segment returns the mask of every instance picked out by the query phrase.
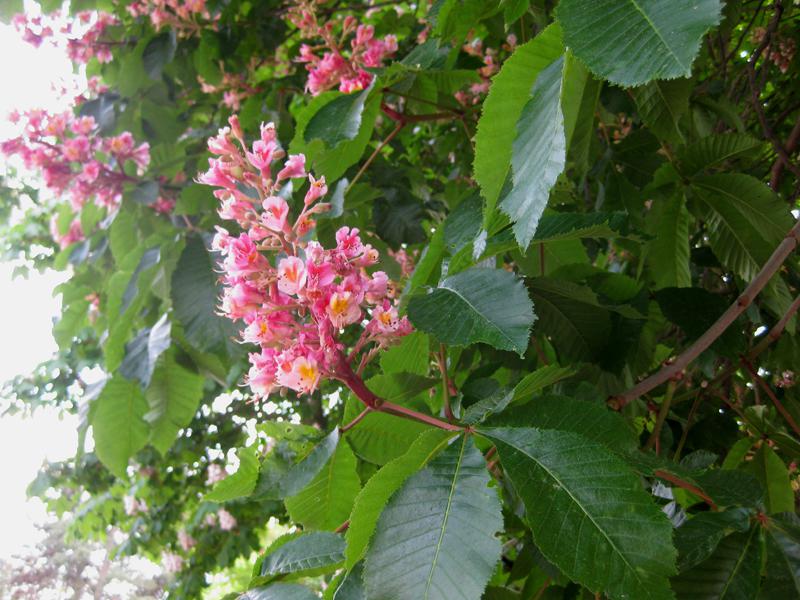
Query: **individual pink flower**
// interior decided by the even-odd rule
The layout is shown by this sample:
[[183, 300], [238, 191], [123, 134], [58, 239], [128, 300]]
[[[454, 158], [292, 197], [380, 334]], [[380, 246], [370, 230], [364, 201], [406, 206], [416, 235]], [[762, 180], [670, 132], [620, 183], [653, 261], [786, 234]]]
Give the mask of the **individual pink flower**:
[[197, 544], [196, 540], [189, 534], [184, 530], [179, 530], [177, 535], [179, 544], [185, 553], [187, 552]]
[[198, 177], [198, 182], [206, 185], [223, 187], [232, 190], [236, 190], [236, 183], [231, 177], [229, 168], [221, 160], [215, 159], [209, 159], [209, 169]]
[[278, 265], [278, 289], [285, 294], [296, 295], [303, 289], [307, 276], [304, 262], [298, 257], [291, 256], [281, 259]]
[[171, 573], [177, 573], [181, 571], [183, 567], [183, 559], [180, 555], [170, 552], [164, 552], [162, 556], [162, 563], [166, 572]]
[[279, 182], [286, 179], [306, 177], [305, 164], [305, 155], [301, 154], [297, 155], [290, 155], [285, 164], [284, 168], [279, 171], [275, 180]]
[[228, 248], [228, 253], [224, 263], [226, 271], [234, 277], [242, 277], [262, 271], [267, 264], [266, 258], [261, 254], [253, 241], [247, 233], [243, 233], [237, 238], [233, 238]]
[[276, 232], [280, 232], [285, 229], [289, 210], [288, 204], [283, 198], [276, 196], [270, 196], [264, 200], [263, 204], [264, 212], [262, 216], [262, 221], [265, 227]]
[[304, 199], [304, 203], [307, 208], [310, 205], [318, 199], [326, 194], [328, 189], [325, 181], [325, 177], [323, 176], [316, 180], [313, 175], [309, 174], [310, 185]]
[[223, 293], [221, 307], [222, 311], [230, 318], [235, 320], [248, 318], [259, 309], [264, 301], [264, 297], [263, 293], [251, 285], [243, 281], [235, 283], [232, 287], [227, 287]]
[[315, 390], [320, 379], [320, 370], [317, 362], [313, 357], [299, 356], [290, 361], [286, 360], [281, 362], [279, 358], [279, 366], [277, 370], [277, 382], [283, 386], [298, 392], [310, 394]]
[[207, 469], [207, 474], [206, 485], [210, 486], [226, 478], [227, 477], [227, 473], [223, 467], [217, 463], [210, 463]]
[[332, 293], [326, 307], [326, 314], [336, 329], [341, 329], [348, 325], [359, 321], [361, 317], [361, 310], [356, 298], [352, 292], [348, 291]]
[[233, 515], [223, 508], [222, 508], [217, 511], [217, 515], [219, 520], [219, 527], [224, 531], [230, 531], [234, 529], [237, 525], [237, 521]]
[[359, 234], [359, 228], [341, 227], [336, 233], [337, 249], [343, 253], [348, 258], [352, 258], [359, 255], [363, 252], [363, 246]]

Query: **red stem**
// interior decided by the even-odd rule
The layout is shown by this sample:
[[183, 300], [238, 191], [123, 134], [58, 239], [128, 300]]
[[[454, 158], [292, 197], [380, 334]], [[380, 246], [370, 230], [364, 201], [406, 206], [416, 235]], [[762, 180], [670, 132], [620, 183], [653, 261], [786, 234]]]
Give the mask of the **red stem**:
[[714, 501], [704, 492], [701, 489], [694, 485], [669, 472], [661, 470], [655, 470], [654, 475], [696, 495], [701, 498], [714, 510], [718, 510], [718, 508]]
[[778, 411], [783, 417], [797, 435], [800, 436], [800, 428], [791, 415], [779, 400], [770, 387], [758, 374], [751, 364], [744, 359], [742, 359], [742, 363], [753, 379], [764, 391], [773, 403]]

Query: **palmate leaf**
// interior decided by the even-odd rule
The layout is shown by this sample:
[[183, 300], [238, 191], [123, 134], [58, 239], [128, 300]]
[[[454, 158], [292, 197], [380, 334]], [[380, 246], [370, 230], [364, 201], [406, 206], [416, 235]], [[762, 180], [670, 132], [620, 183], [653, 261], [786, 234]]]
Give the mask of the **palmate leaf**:
[[723, 539], [719, 544], [715, 552], [706, 560], [672, 580], [672, 586], [680, 600], [756, 600], [759, 591], [762, 550], [759, 527], [752, 527], [748, 533], [735, 533]]
[[581, 0], [563, 0], [558, 4], [557, 17], [563, 29], [565, 43], [595, 74], [616, 84], [626, 87], [641, 85], [655, 79], [670, 79], [689, 76], [704, 33], [720, 21], [722, 3], [718, 0], [594, 0], [588, 3]]
[[302, 524], [306, 529], [333, 530], [347, 519], [354, 500], [360, 489], [360, 481], [356, 469], [357, 461], [348, 444], [340, 443], [328, 462], [307, 486], [297, 494], [285, 499], [287, 511], [294, 522]]
[[523, 109], [516, 126], [517, 134], [512, 147], [512, 190], [500, 201], [500, 208], [514, 222], [513, 231], [520, 246], [527, 247], [534, 235], [540, 218], [547, 204], [551, 189], [566, 165], [566, 140], [561, 102], [564, 74], [564, 57], [560, 57], [541, 71], [532, 89], [530, 99]]
[[572, 579], [595, 591], [603, 592], [611, 598], [662, 599], [673, 598], [667, 578], [675, 573], [675, 550], [671, 542], [672, 528], [668, 520], [642, 488], [638, 477], [616, 456], [599, 444], [570, 432], [524, 428], [486, 428], [478, 431], [495, 443], [503, 468], [526, 506], [526, 517], [531, 527], [535, 542], [545, 556]]
[[474, 174], [486, 203], [484, 214], [484, 226], [488, 225], [492, 217], [510, 166], [517, 122], [530, 97], [531, 88], [539, 73], [564, 53], [559, 25], [551, 25], [532, 40], [518, 47], [503, 64], [499, 73], [494, 77], [487, 97], [483, 104], [481, 117], [478, 124], [475, 140]]
[[500, 349], [514, 351], [522, 356], [527, 348], [530, 329], [535, 319], [533, 307], [524, 285], [514, 274], [501, 269], [472, 268], [445, 279], [430, 294], [413, 296], [408, 307], [409, 320], [419, 329], [437, 337], [441, 342], [452, 345], [467, 345], [478, 342], [484, 342]]
[[380, 517], [371, 546], [366, 556], [364, 578], [369, 600], [479, 600], [500, 556], [500, 541], [495, 536], [502, 527], [501, 505], [495, 490], [488, 487], [490, 479], [483, 456], [477, 449], [470, 436], [462, 436], [430, 462], [426, 468], [412, 476], [391, 499]]
[[346, 567], [351, 570], [363, 557], [381, 512], [392, 494], [414, 473], [423, 467], [437, 454], [446, 447], [453, 434], [439, 429], [429, 429], [418, 436], [404, 454], [387, 464], [369, 479], [355, 500], [350, 517], [350, 524], [346, 533], [347, 546], [346, 553]]
[[765, 145], [762, 141], [747, 135], [735, 133], [727, 133], [704, 137], [691, 144], [679, 149], [676, 154], [680, 171], [689, 176], [694, 175], [703, 170], [737, 158], [753, 160], [760, 156]]

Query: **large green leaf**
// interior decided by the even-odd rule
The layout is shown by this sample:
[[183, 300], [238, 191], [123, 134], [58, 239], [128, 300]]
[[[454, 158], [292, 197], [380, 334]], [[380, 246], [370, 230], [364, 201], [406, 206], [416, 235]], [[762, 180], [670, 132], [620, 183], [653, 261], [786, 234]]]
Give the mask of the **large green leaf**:
[[482, 112], [478, 125], [475, 140], [474, 176], [486, 201], [486, 209], [484, 213], [484, 226], [488, 226], [505, 180], [511, 163], [513, 141], [517, 136], [517, 122], [530, 97], [531, 88], [539, 73], [563, 54], [563, 45], [559, 25], [551, 25], [532, 40], [518, 47], [512, 55], [504, 62], [500, 71], [493, 79], [487, 98], [483, 103]]
[[350, 517], [350, 524], [346, 534], [347, 546], [346, 553], [346, 567], [351, 570], [363, 556], [382, 510], [393, 493], [414, 473], [424, 466], [440, 451], [447, 446], [447, 442], [453, 437], [452, 433], [437, 429], [429, 429], [418, 436], [418, 437], [404, 454], [387, 464], [369, 479], [355, 500]]
[[500, 556], [500, 541], [495, 536], [502, 527], [501, 507], [496, 491], [488, 486], [490, 480], [483, 455], [477, 450], [470, 436], [463, 436], [430, 462], [427, 467], [407, 480], [401, 489], [392, 497], [379, 519], [373, 540], [366, 557], [364, 576], [368, 598], [374, 600], [479, 600]]
[[676, 529], [675, 544], [678, 551], [678, 569], [682, 572], [704, 561], [712, 555], [723, 538], [737, 531], [746, 532], [750, 525], [749, 520], [750, 512], [745, 509], [733, 509], [719, 512], [704, 512], [692, 516]]
[[221, 290], [214, 260], [199, 237], [189, 237], [172, 278], [171, 291], [175, 317], [181, 323], [186, 339], [194, 346], [203, 351], [215, 351], [225, 348], [227, 342], [236, 332], [230, 320], [217, 314]]
[[627, 215], [622, 212], [558, 213], [552, 213], [543, 215], [533, 239], [533, 243], [572, 240], [578, 240], [586, 238], [605, 238], [624, 237], [628, 236]]
[[545, 556], [571, 578], [592, 590], [605, 593], [612, 598], [662, 599], [673, 598], [666, 578], [675, 573], [675, 550], [671, 544], [672, 529], [670, 523], [642, 488], [639, 478], [629, 470], [623, 461], [601, 445], [571, 432], [525, 428], [495, 428], [479, 430], [496, 444], [503, 468], [523, 501], [536, 544]]
[[791, 485], [788, 471], [782, 459], [767, 445], [763, 444], [756, 453], [749, 465], [749, 469], [761, 483], [766, 492], [765, 497], [766, 508], [769, 513], [775, 513], [794, 512], [795, 508], [794, 492]]
[[340, 143], [347, 140], [353, 140], [357, 135], [361, 126], [362, 118], [366, 101], [372, 90], [371, 85], [359, 93], [341, 94], [323, 106], [310, 119], [304, 130], [304, 138], [307, 144], [315, 139], [321, 139], [327, 147], [334, 148]]
[[516, 239], [522, 247], [527, 247], [534, 235], [541, 216], [547, 204], [551, 190], [566, 164], [566, 140], [561, 106], [562, 84], [564, 77], [564, 58], [561, 57], [542, 70], [534, 83], [530, 99], [523, 109], [516, 126], [517, 134], [513, 142], [512, 159], [512, 189], [500, 202], [500, 208], [514, 223], [513, 229]]
[[204, 500], [211, 502], [225, 502], [250, 495], [255, 488], [258, 479], [259, 467], [259, 461], [256, 447], [240, 448], [236, 452], [240, 463], [236, 472], [217, 482], [211, 491], [205, 495]]
[[687, 287], [691, 285], [691, 275], [689, 263], [690, 252], [689, 243], [689, 227], [692, 221], [691, 216], [686, 208], [683, 196], [674, 195], [668, 198], [654, 200], [652, 209], [647, 215], [648, 232], [653, 236], [647, 245], [647, 259], [652, 279], [655, 283], [655, 289], [667, 287]]
[[333, 600], [367, 600], [366, 593], [364, 589], [363, 576], [363, 565], [360, 563], [353, 567], [353, 569], [347, 573], [333, 595]]
[[561, 367], [557, 365], [547, 365], [541, 367], [525, 376], [515, 387], [513, 391], [513, 400], [515, 403], [522, 404], [528, 401], [545, 388], [558, 382], [574, 374], [574, 369], [567, 367]]
[[340, 439], [339, 429], [335, 429], [316, 445], [302, 460], [291, 467], [286, 475], [281, 478], [279, 484], [278, 497], [292, 496], [297, 494], [312, 482], [333, 456], [338, 446]]
[[800, 520], [795, 513], [787, 513], [773, 516], [769, 519], [765, 532], [767, 557], [766, 576], [760, 598], [768, 599], [773, 598], [787, 598], [800, 596]]
[[147, 388], [150, 384], [156, 364], [160, 356], [171, 346], [171, 325], [165, 313], [152, 328], [145, 328], [130, 342], [126, 345], [124, 358], [119, 368], [119, 373], [129, 379], [134, 379], [139, 381], [143, 388]]
[[746, 281], [751, 281], [793, 225], [793, 220], [787, 206], [763, 183], [751, 176], [739, 173], [716, 174], [694, 178], [693, 189], [709, 211], [707, 229], [712, 249], [721, 262]]
[[244, 594], [239, 596], [237, 600], [319, 600], [319, 597], [313, 593], [307, 588], [297, 584], [274, 583], [269, 585], [251, 589]]
[[710, 135], [679, 149], [677, 155], [679, 171], [687, 175], [694, 175], [700, 171], [739, 158], [751, 160], [760, 156], [765, 145], [762, 141], [747, 135], [735, 133], [725, 133], [727, 134]]
[[685, 138], [679, 123], [681, 117], [688, 111], [690, 94], [693, 88], [693, 83], [691, 79], [679, 79], [672, 81], [653, 81], [643, 86], [633, 89], [632, 93], [639, 115], [650, 130], [659, 137], [671, 143], [676, 144], [684, 142]]
[[360, 481], [356, 470], [357, 460], [348, 444], [339, 444], [329, 461], [306, 487], [297, 494], [285, 499], [287, 511], [294, 522], [302, 524], [306, 529], [335, 529], [347, 519], [354, 501], [360, 489]]
[[260, 576], [285, 576], [290, 575], [294, 577], [311, 576], [334, 570], [344, 559], [345, 541], [340, 535], [330, 532], [317, 531], [302, 534], [285, 541], [279, 540], [267, 551], [261, 564]]
[[535, 330], [549, 336], [563, 360], [578, 360], [591, 359], [607, 342], [611, 327], [609, 311], [600, 305], [593, 291], [589, 288], [566, 281], [546, 278], [535, 278], [528, 281], [528, 286], [535, 303], [539, 320]]
[[368, 99], [361, 115], [361, 124], [357, 135], [352, 139], [346, 139], [340, 142], [333, 148], [327, 147], [321, 139], [305, 142], [305, 130], [313, 116], [336, 98], [341, 97], [337, 92], [327, 92], [315, 97], [296, 114], [295, 135], [289, 147], [289, 152], [293, 154], [304, 153], [308, 159], [309, 167], [317, 177], [324, 175], [330, 183], [339, 179], [351, 165], [355, 164], [361, 157], [371, 138], [380, 107], [380, 95], [374, 95]]
[[762, 549], [758, 527], [752, 527], [750, 532], [733, 534], [723, 539], [719, 544], [715, 552], [706, 560], [672, 580], [673, 589], [681, 600], [755, 600], [759, 592]]
[[144, 418], [150, 425], [150, 442], [163, 456], [172, 444], [179, 430], [190, 423], [198, 407], [203, 392], [204, 378], [179, 364], [167, 354], [155, 370], [150, 386], [144, 393], [150, 409]]
[[422, 332], [416, 331], [404, 337], [399, 344], [391, 347], [381, 353], [380, 362], [382, 372], [387, 374], [405, 372], [424, 376], [428, 375], [430, 368], [429, 348], [430, 344], [429, 336]]
[[505, 412], [491, 418], [485, 425], [508, 427], [531, 427], [539, 429], [549, 429], [576, 433], [591, 441], [600, 443], [616, 453], [625, 456], [636, 451], [638, 446], [636, 434], [628, 424], [618, 413], [611, 411], [602, 403], [555, 395], [545, 395], [534, 399], [524, 406], [510, 408]]
[[472, 268], [445, 279], [430, 294], [414, 296], [409, 303], [408, 315], [413, 324], [420, 330], [433, 334], [444, 343], [454, 345], [467, 345], [478, 342], [483, 342], [501, 349], [515, 351], [521, 355], [526, 351], [531, 327], [535, 319], [533, 307], [524, 285], [514, 274], [500, 269]]
[[139, 384], [117, 376], [108, 381], [94, 404], [91, 421], [97, 456], [112, 473], [121, 478], [125, 477], [129, 459], [147, 443], [148, 428], [143, 418], [147, 410], [147, 404]]
[[719, 22], [721, 13], [720, 0], [594, 0], [588, 3], [581, 0], [563, 0], [558, 4], [557, 17], [563, 29], [565, 44], [597, 75], [619, 85], [627, 87], [641, 85], [653, 79], [670, 79], [689, 76], [704, 33]]

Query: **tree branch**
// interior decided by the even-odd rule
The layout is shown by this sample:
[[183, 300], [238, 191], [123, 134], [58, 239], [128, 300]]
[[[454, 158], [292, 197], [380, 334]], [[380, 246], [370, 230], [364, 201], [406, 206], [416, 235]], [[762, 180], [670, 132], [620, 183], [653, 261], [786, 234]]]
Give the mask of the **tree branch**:
[[635, 399], [669, 380], [682, 371], [717, 339], [745, 310], [765, 286], [800, 242], [800, 222], [798, 220], [753, 280], [739, 297], [707, 331], [673, 361], [639, 383], [629, 390], [609, 400], [609, 405], [618, 410], [622, 408]]
[[796, 435], [800, 436], [800, 428], [793, 418], [774, 393], [770, 387], [757, 372], [750, 363], [743, 359], [742, 358], [742, 363], [753, 379], [764, 391], [773, 403], [778, 411], [783, 417], [795, 433]]

